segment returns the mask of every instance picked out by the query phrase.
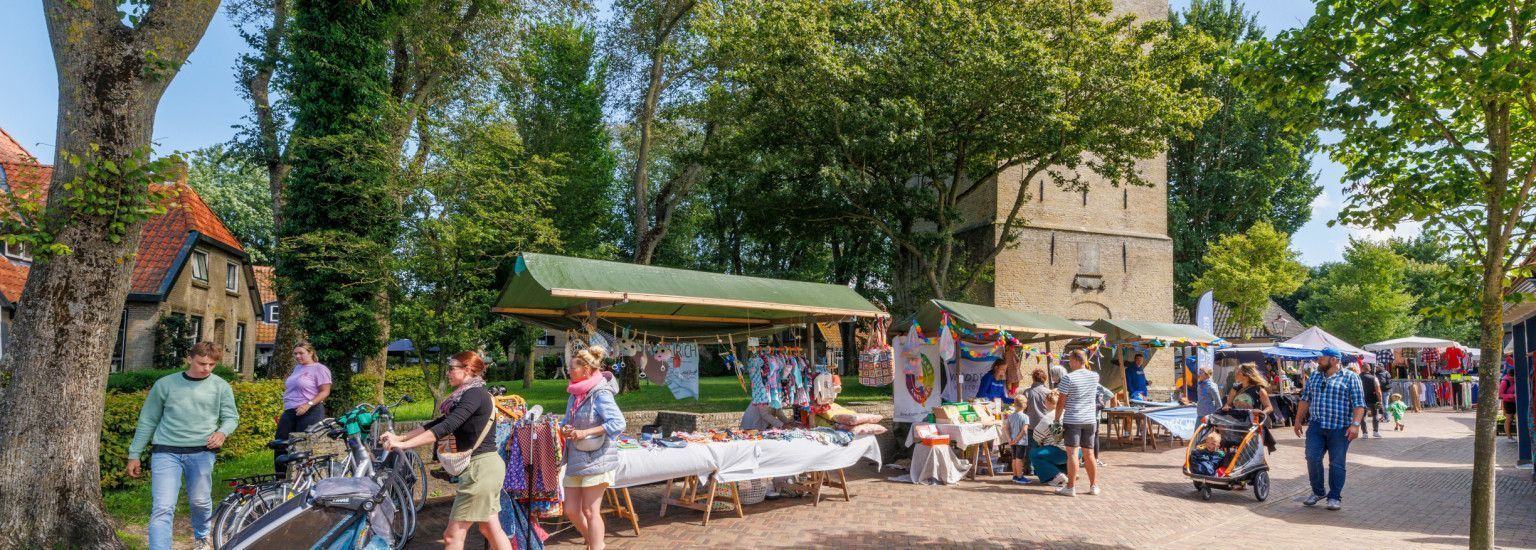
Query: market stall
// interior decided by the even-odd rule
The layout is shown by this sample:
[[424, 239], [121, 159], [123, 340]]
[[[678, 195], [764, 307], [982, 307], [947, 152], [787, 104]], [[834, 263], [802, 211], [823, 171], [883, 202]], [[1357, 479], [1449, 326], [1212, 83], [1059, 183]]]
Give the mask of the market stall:
[[[921, 307], [903, 334], [893, 341], [898, 372], [893, 385], [895, 421], [913, 424], [906, 443], [918, 454], [948, 453], [951, 445], [968, 458], [969, 476], [974, 477], [981, 468], [993, 474], [991, 456], [1003, 439], [1000, 430], [1003, 404], [994, 401], [986, 404], [976, 402], [979, 394], [988, 393], [980, 401], [1011, 395], [1024, 380], [1024, 367], [1027, 362], [1044, 369], [1057, 354], [1050, 352], [1048, 341], [1076, 338], [1096, 340], [1100, 333], [1059, 316], [933, 299]], [[946, 445], [916, 445], [922, 442], [916, 435], [925, 431], [945, 439]], [[959, 464], [946, 457], [937, 461], [927, 456], [914, 457], [914, 463], [935, 464]], [[1006, 379], [997, 381], [995, 372], [1000, 363]], [[916, 483], [924, 482], [919, 475], [910, 480]]]
[[1468, 352], [1455, 341], [1413, 336], [1366, 344], [1365, 351], [1374, 352], [1378, 361], [1389, 367], [1393, 379], [1392, 388], [1383, 388], [1383, 392], [1400, 394], [1415, 412], [1427, 408], [1450, 406], [1460, 409], [1469, 409], [1472, 401], [1472, 377], [1468, 376], [1469, 369], [1475, 368]]
[[[1089, 327], [1104, 334], [1105, 346], [1114, 352], [1120, 371], [1119, 383], [1129, 385], [1125, 372], [1125, 354], [1132, 351], [1153, 352], [1160, 349], [1171, 349], [1175, 351], [1176, 390], [1192, 391], [1195, 387], [1195, 374], [1183, 359], [1191, 348], [1220, 348], [1225, 341], [1204, 330], [1191, 325], [1117, 319], [1099, 319]], [[1192, 406], [1174, 403], [1168, 406], [1155, 406], [1146, 401], [1134, 402], [1118, 409], [1113, 413], [1122, 423], [1134, 426], [1134, 430], [1121, 429], [1120, 434], [1122, 441], [1138, 435], [1143, 452], [1149, 445], [1156, 449], [1156, 439], [1152, 428], [1154, 424], [1162, 426], [1158, 421], [1163, 418], [1184, 418], [1183, 414], [1174, 414], [1169, 411]], [[1149, 416], [1145, 411], [1155, 408], [1164, 414]], [[1178, 402], [1177, 396], [1170, 401]], [[1193, 396], [1188, 401], [1195, 402]], [[1107, 380], [1104, 385], [1111, 386]]]
[[[774, 386], [775, 405], [803, 405], [810, 410], [810, 397], [824, 394], [811, 388], [813, 378], [820, 383], [827, 365], [817, 365], [815, 326], [819, 323], [838, 323], [885, 318], [886, 314], [846, 286], [729, 275], [524, 252], [517, 258], [513, 273], [492, 310], [547, 329], [565, 331], [571, 342], [611, 344], [616, 356], [625, 358], [626, 368], [642, 369], [652, 381], [667, 385], [677, 398], [698, 398], [697, 346], [731, 344], [724, 354], [728, 362], [735, 362], [736, 343], [762, 343], [762, 351], [748, 349], [748, 362], [769, 353], [779, 367], [764, 374], [783, 384]], [[834, 483], [825, 472], [841, 477], [841, 471], [863, 457], [881, 460], [873, 438], [834, 428], [796, 430], [777, 433], [706, 434], [692, 440], [668, 434], [620, 445], [620, 465], [609, 496], [610, 508], [638, 528], [628, 492], [629, 487], [666, 481], [669, 489], [663, 504], [704, 510], [706, 519], [721, 484], [741, 515], [738, 481], [808, 473], [820, 485]], [[600, 337], [599, 330], [618, 336], [617, 344]], [[673, 485], [694, 489], [684, 495], [673, 494]], [[692, 353], [692, 368], [684, 358]]]

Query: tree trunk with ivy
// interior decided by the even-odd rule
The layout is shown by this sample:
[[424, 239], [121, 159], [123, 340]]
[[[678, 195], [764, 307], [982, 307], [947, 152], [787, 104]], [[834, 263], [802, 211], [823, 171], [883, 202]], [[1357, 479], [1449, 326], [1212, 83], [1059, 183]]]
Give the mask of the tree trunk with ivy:
[[46, 210], [35, 226], [38, 234], [69, 249], [33, 265], [13, 328], [16, 335], [6, 357], [14, 373], [0, 404], [0, 547], [121, 548], [115, 529], [102, 504], [98, 455], [106, 382], [122, 304], [126, 298], [143, 223], [151, 213], [149, 184], [162, 175], [148, 162], [156, 110], [164, 90], [202, 36], [219, 4], [216, 0], [164, 0], [130, 17], [126, 26], [114, 2], [88, 3], [45, 0], [43, 5], [59, 76], [59, 117], [55, 143], [58, 151]]

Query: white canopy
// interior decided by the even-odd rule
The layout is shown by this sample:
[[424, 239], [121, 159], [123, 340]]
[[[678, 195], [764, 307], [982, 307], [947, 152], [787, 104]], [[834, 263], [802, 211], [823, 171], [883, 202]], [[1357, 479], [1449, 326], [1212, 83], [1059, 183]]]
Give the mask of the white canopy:
[[1367, 356], [1367, 363], [1375, 359], [1365, 352], [1349, 343], [1344, 341], [1316, 326], [1313, 326], [1294, 337], [1280, 344], [1283, 347], [1320, 351], [1326, 348], [1331, 347], [1345, 354], [1353, 356]]
[[1367, 344], [1364, 349], [1368, 351], [1378, 351], [1411, 348], [1445, 348], [1460, 345], [1456, 342], [1448, 340], [1414, 336]]

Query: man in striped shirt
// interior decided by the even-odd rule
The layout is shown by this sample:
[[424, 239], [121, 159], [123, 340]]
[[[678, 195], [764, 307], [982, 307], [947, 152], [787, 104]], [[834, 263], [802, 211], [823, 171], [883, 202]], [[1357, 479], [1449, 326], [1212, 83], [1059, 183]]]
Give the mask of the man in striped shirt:
[[1062, 377], [1056, 389], [1062, 398], [1058, 399], [1055, 411], [1055, 421], [1063, 425], [1063, 445], [1067, 452], [1067, 485], [1058, 489], [1057, 493], [1066, 496], [1075, 496], [1075, 485], [1080, 451], [1089, 478], [1090, 486], [1089, 494], [1098, 495], [1100, 491], [1097, 481], [1097, 465], [1094, 453], [1098, 420], [1098, 404], [1099, 374], [1086, 368], [1088, 355], [1081, 350], [1073, 350], [1069, 357], [1070, 372]]
[[[1350, 442], [1359, 436], [1359, 424], [1365, 412], [1365, 398], [1359, 375], [1340, 366], [1342, 353], [1331, 347], [1323, 350], [1318, 371], [1309, 378], [1300, 397], [1294, 430], [1298, 437], [1303, 436], [1305, 427], [1307, 465], [1312, 494], [1302, 503], [1307, 506], [1313, 506], [1326, 497], [1328, 510], [1339, 510], [1341, 506], [1341, 493], [1346, 479], [1346, 457]], [[1325, 495], [1322, 456], [1328, 454], [1327, 490]]]

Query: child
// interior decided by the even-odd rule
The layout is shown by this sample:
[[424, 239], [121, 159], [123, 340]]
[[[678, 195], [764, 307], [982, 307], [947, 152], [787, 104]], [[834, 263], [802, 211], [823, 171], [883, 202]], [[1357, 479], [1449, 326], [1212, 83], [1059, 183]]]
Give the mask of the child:
[[1027, 400], [1025, 391], [1020, 390], [1014, 394], [1013, 411], [1006, 420], [1009, 437], [1009, 443], [1012, 447], [1012, 459], [1011, 463], [1013, 475], [1012, 482], [1023, 485], [1030, 483], [1023, 470], [1024, 461], [1029, 458], [1029, 440], [1029, 418], [1026, 412]]
[[1401, 394], [1393, 393], [1389, 399], [1390, 402], [1387, 409], [1391, 416], [1394, 423], [1394, 431], [1403, 431], [1405, 428], [1402, 420], [1404, 412], [1408, 407], [1403, 401]]
[[1221, 450], [1221, 436], [1216, 431], [1210, 431], [1192, 453], [1190, 459], [1191, 471], [1196, 474], [1210, 476], [1216, 475], [1217, 468], [1225, 456], [1225, 452]]

